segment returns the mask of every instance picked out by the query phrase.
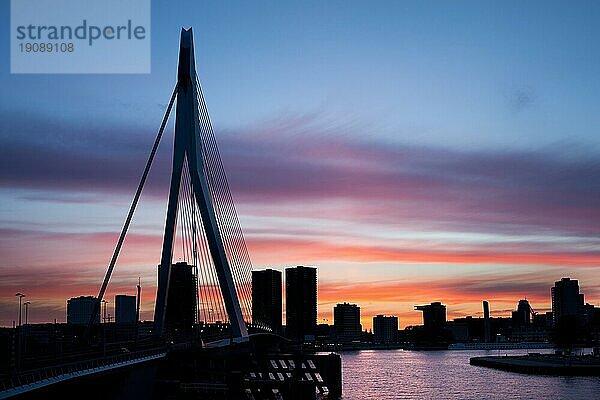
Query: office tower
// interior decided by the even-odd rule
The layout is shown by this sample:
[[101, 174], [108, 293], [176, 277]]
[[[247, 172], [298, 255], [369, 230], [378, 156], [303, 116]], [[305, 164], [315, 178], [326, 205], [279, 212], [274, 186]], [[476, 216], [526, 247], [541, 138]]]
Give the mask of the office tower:
[[122, 295], [115, 295], [115, 322], [118, 324], [132, 324], [136, 322], [136, 303], [137, 301], [136, 296]]
[[432, 302], [430, 305], [415, 306], [415, 309], [423, 312], [423, 320], [424, 328], [428, 330], [441, 330], [444, 328], [446, 321], [446, 306], [438, 302]]
[[314, 340], [316, 328], [317, 312], [317, 269], [313, 267], [298, 266], [294, 268], [286, 268], [285, 272], [286, 284], [286, 336], [292, 339], [302, 341], [310, 341]]
[[[97, 298], [93, 296], [81, 296], [67, 300], [67, 324], [88, 324], [98, 302]], [[99, 324], [100, 322], [100, 310], [98, 306], [98, 310], [93, 322]]]
[[342, 304], [337, 304], [334, 308], [334, 330], [337, 340], [344, 342], [359, 341], [362, 329], [360, 321], [360, 308], [355, 304], [350, 304], [345, 302]]
[[[165, 319], [165, 325], [170, 332], [180, 334], [189, 334], [197, 320], [197, 279], [194, 271], [194, 267], [184, 262], [179, 262], [172, 265], [171, 270]], [[161, 272], [161, 268], [159, 265], [159, 276]]]
[[490, 315], [489, 304], [487, 301], [483, 301], [484, 327], [484, 342], [488, 344], [491, 340], [491, 332]]
[[378, 315], [373, 318], [373, 331], [375, 343], [386, 344], [391, 344], [397, 342], [398, 329], [398, 316], [390, 316]]
[[563, 278], [555, 283], [551, 290], [552, 302], [553, 325], [556, 325], [563, 317], [577, 317], [580, 313], [584, 304], [583, 294], [579, 294], [579, 286], [577, 280], [572, 280], [569, 278]]
[[277, 334], [281, 334], [282, 318], [282, 272], [271, 269], [256, 271], [252, 271], [252, 321], [254, 325], [260, 328], [265, 329]]

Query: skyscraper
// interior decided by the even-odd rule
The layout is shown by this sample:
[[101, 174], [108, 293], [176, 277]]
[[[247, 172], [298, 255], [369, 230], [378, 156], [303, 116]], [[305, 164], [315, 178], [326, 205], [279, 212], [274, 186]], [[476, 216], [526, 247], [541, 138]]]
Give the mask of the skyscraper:
[[115, 322], [118, 324], [132, 324], [136, 322], [137, 315], [136, 314], [136, 296], [122, 295], [115, 295]]
[[423, 320], [424, 328], [430, 330], [441, 330], [444, 328], [446, 321], [446, 306], [438, 302], [434, 302], [428, 305], [416, 306], [415, 305], [415, 309], [423, 312]]
[[286, 276], [286, 336], [292, 339], [299, 340], [314, 340], [316, 328], [317, 312], [317, 269], [313, 267], [298, 266], [294, 268], [286, 268], [285, 272]]
[[489, 305], [488, 301], [483, 301], [484, 331], [484, 342], [488, 344], [491, 340], [491, 335], [490, 314]]
[[270, 330], [277, 334], [281, 333], [282, 319], [282, 275], [280, 271], [269, 269], [258, 271], [252, 271], [252, 320], [253, 324], [261, 328]]
[[[93, 296], [81, 296], [67, 300], [67, 324], [88, 324], [95, 307], [98, 302], [97, 298]], [[94, 319], [94, 323], [100, 324], [100, 311], [99, 309]]]
[[[165, 320], [165, 325], [172, 333], [185, 334], [189, 334], [197, 321], [197, 279], [195, 275], [193, 266], [183, 262], [179, 262], [172, 265], [169, 284], [168, 296]], [[159, 276], [161, 267], [159, 265]]]
[[555, 282], [555, 286], [551, 288], [552, 303], [553, 325], [558, 324], [563, 317], [577, 317], [581, 312], [584, 302], [583, 294], [579, 294], [579, 286], [577, 280], [572, 280], [569, 278], [563, 278], [559, 281]]
[[336, 337], [339, 341], [346, 342], [359, 341], [362, 329], [360, 321], [360, 308], [355, 304], [346, 303], [338, 304], [334, 307], [334, 330]]
[[373, 318], [373, 331], [375, 343], [386, 344], [391, 344], [397, 342], [398, 329], [398, 316], [390, 316], [378, 315]]

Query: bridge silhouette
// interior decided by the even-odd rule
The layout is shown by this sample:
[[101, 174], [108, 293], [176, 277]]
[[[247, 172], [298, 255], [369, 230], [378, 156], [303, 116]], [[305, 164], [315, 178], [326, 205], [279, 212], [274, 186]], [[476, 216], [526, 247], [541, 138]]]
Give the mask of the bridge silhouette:
[[[254, 334], [248, 334], [251, 323], [251, 263], [195, 67], [193, 34], [191, 29], [181, 31], [177, 80], [101, 285], [88, 325], [79, 337], [83, 345], [69, 358], [58, 359], [45, 363], [32, 361], [32, 367], [14, 374], [0, 385], [0, 399], [26, 395], [37, 390], [125, 369], [161, 362], [164, 381], [174, 381], [203, 365], [222, 365], [208, 375], [220, 374], [227, 378], [198, 382], [199, 371], [176, 388], [201, 393], [220, 393], [226, 398], [232, 393], [245, 393], [246, 398], [268, 398], [286, 390], [295, 396], [320, 393], [326, 397], [330, 390], [327, 383], [335, 388], [332, 392], [341, 394], [341, 367], [339, 356], [309, 359], [294, 351], [282, 353], [281, 349], [289, 344], [285, 339], [271, 333], [273, 327], [263, 326], [254, 328]], [[138, 339], [138, 322], [136, 322], [135, 341], [131, 349], [117, 348], [107, 350], [106, 339], [102, 339], [102, 351], [86, 353], [83, 349], [107, 333], [96, 324], [104, 297], [174, 105], [175, 109], [175, 127], [171, 176], [160, 263], [158, 267], [158, 282], [151, 338]], [[192, 278], [195, 292], [194, 311], [190, 311], [178, 292], [177, 276], [182, 270]], [[200, 335], [196, 327], [201, 323], [218, 325], [217, 335]], [[172, 264], [177, 241], [184, 261]], [[270, 394], [256, 397], [256, 393]]]
[[[174, 103], [177, 99], [172, 169], [155, 307], [154, 322], [154, 334], [160, 337], [165, 334], [165, 328], [175, 237], [179, 230], [184, 257], [199, 271], [202, 279], [199, 286], [204, 306], [200, 308], [206, 322], [212, 317], [206, 310], [218, 310], [220, 320], [226, 318], [230, 323], [234, 340], [246, 340], [248, 335], [246, 322], [251, 319], [250, 288], [252, 267], [221, 159], [198, 77], [196, 73], [192, 30], [182, 30], [181, 36], [177, 82], [121, 232], [98, 296], [98, 302], [103, 299], [157, 150]], [[90, 320], [91, 325], [99, 314], [99, 302]]]

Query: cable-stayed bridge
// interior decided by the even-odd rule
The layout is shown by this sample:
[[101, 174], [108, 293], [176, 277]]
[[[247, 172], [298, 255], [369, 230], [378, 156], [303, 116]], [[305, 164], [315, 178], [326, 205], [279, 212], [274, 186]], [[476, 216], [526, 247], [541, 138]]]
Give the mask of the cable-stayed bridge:
[[[0, 386], [0, 399], [34, 393], [41, 389], [90, 379], [99, 381], [107, 374], [159, 364], [158, 370], [151, 373], [145, 379], [179, 384], [167, 388], [167, 392], [206, 394], [211, 392], [214, 398], [232, 398], [232, 392], [249, 399], [280, 398], [286, 392], [295, 398], [327, 398], [330, 393], [341, 394], [341, 366], [339, 356], [313, 356], [309, 359], [294, 350], [281, 352], [289, 344], [281, 337], [269, 333], [269, 326], [249, 334], [251, 319], [251, 263], [195, 67], [194, 45], [192, 29], [181, 31], [177, 81], [147, 161], [103, 280], [88, 326], [78, 339], [83, 345], [66, 358], [34, 362], [38, 367], [15, 371]], [[101, 304], [106, 292], [168, 121], [175, 105], [175, 127], [171, 176], [162, 247], [160, 258], [152, 337], [143, 340], [138, 338], [137, 323], [134, 342], [131, 349], [118, 346], [107, 350], [106, 332], [96, 324]], [[201, 322], [226, 327], [216, 336], [202, 335], [197, 329]], [[78, 395], [83, 393], [89, 397], [92, 393], [83, 385], [74, 385]], [[100, 342], [101, 352], [83, 350], [88, 346], [93, 349]], [[176, 252], [180, 257], [180, 262], [172, 263]]]
[[[180, 241], [182, 257], [194, 268], [194, 274], [198, 282], [198, 321], [230, 321], [233, 338], [243, 341], [248, 335], [247, 323], [251, 317], [251, 263], [221, 159], [198, 77], [196, 73], [192, 30], [182, 30], [181, 38], [177, 82], [168, 106], [111, 260], [98, 296], [99, 301], [103, 298], [145, 183], [175, 100], [176, 106], [174, 145], [172, 170], [161, 257], [158, 276], [158, 288], [155, 306], [154, 327], [156, 336], [165, 336], [168, 323], [168, 309], [173, 256], [176, 236]], [[98, 307], [91, 320], [100, 312]]]

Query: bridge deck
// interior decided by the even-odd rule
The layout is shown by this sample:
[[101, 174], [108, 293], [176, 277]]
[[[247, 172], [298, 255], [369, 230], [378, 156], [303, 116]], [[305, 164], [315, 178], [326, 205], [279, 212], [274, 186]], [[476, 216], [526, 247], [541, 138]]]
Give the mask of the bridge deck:
[[166, 357], [166, 351], [163, 347], [159, 349], [155, 349], [100, 358], [73, 363], [31, 371], [12, 378], [0, 384], [0, 399], [8, 398], [71, 379], [80, 378], [88, 375], [97, 374], [159, 359]]

